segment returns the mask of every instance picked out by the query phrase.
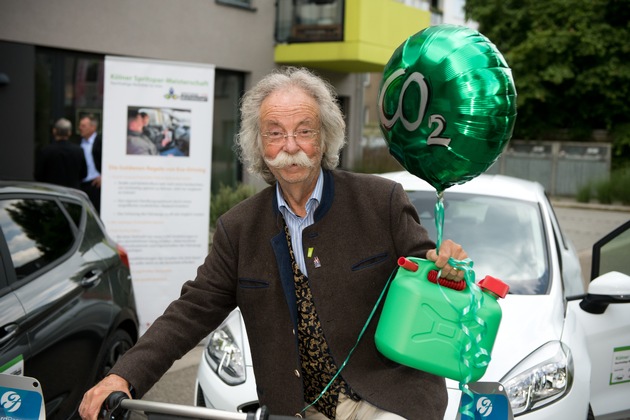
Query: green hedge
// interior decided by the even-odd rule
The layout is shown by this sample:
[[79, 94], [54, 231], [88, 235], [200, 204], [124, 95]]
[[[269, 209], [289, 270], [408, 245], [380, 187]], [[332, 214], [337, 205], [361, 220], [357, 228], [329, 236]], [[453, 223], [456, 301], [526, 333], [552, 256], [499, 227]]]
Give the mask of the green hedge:
[[221, 185], [218, 192], [211, 195], [210, 220], [210, 227], [212, 230], [216, 227], [216, 223], [219, 217], [222, 215], [235, 205], [247, 198], [255, 194], [255, 189], [251, 186], [240, 183], [235, 187]]
[[624, 167], [611, 172], [610, 180], [595, 181], [581, 187], [576, 194], [576, 200], [579, 202], [589, 202], [595, 198], [599, 203], [604, 204], [620, 203], [624, 205], [630, 205], [630, 167]]

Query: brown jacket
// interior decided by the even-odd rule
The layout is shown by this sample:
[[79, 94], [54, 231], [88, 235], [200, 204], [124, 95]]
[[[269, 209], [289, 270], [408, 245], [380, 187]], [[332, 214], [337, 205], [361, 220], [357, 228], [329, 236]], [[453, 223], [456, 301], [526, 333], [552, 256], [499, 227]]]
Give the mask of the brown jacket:
[[[260, 402], [268, 407], [272, 414], [295, 415], [305, 406], [295, 332], [296, 314], [293, 280], [285, 235], [275, 196], [275, 188], [271, 187], [240, 203], [219, 219], [211, 251], [194, 280], [185, 284], [180, 298], [174, 302], [111, 371], [129, 380], [140, 395], [144, 394], [170, 366], [218, 326], [235, 306], [240, 307], [248, 333]], [[306, 258], [309, 281], [324, 332], [337, 365], [341, 366], [353, 346], [400, 256], [422, 256], [435, 245], [421, 226], [416, 212], [400, 185], [376, 176], [355, 174], [337, 170], [324, 172], [324, 193], [313, 224], [303, 232], [303, 250], [313, 249], [312, 258]], [[444, 379], [393, 363], [381, 356], [373, 343], [379, 310], [341, 374], [354, 391], [370, 403], [409, 419], [442, 419], [448, 401]], [[316, 268], [313, 263], [314, 256], [319, 259], [321, 266]]]

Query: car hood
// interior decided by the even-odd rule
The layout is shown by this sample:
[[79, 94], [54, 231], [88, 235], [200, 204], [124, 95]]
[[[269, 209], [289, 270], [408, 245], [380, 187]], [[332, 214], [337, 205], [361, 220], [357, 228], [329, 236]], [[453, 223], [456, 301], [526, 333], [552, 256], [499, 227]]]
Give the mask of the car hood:
[[[563, 307], [550, 295], [509, 295], [504, 299], [499, 301], [502, 309], [502, 318], [499, 329], [491, 355], [491, 360], [485, 373], [479, 382], [498, 382], [516, 365], [537, 348], [550, 341], [561, 339], [563, 320]], [[458, 388], [458, 382], [451, 380], [447, 380], [448, 388]]]

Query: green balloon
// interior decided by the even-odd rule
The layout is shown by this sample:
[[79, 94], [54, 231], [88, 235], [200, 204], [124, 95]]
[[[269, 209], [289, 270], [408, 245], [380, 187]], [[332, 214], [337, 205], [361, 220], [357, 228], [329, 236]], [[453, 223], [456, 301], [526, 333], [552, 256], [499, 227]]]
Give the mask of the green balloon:
[[462, 26], [443, 24], [427, 28], [410, 37], [396, 49], [385, 68], [378, 96], [380, 126], [391, 153], [409, 172], [427, 181], [440, 192], [453, 185], [466, 182], [487, 170], [499, 157], [512, 135], [516, 117], [516, 92], [510, 68], [494, 44], [477, 31]]

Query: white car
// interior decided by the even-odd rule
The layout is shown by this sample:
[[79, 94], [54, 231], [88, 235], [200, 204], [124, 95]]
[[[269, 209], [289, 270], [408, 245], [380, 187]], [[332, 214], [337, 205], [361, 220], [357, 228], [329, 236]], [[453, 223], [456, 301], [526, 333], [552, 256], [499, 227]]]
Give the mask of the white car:
[[[576, 249], [563, 233], [541, 184], [498, 175], [481, 175], [468, 182], [448, 188], [444, 194], [444, 210], [443, 239], [450, 238], [463, 245], [473, 262], [477, 281], [489, 274], [510, 285], [510, 293], [500, 301], [503, 316], [487, 370], [478, 383], [496, 384], [508, 396], [513, 416], [523, 420], [542, 419], [621, 419], [630, 417], [630, 257], [630, 221], [595, 244], [593, 251], [593, 278], [586, 293]], [[255, 379], [244, 325], [239, 311], [235, 310], [220, 328], [211, 334], [198, 371], [196, 404], [232, 411], [246, 411], [256, 407]], [[436, 239], [435, 210], [437, 199], [435, 188], [405, 171], [381, 175], [402, 184], [432, 237]], [[458, 382], [447, 380], [449, 402], [445, 419], [452, 420], [458, 417], [461, 395]]]

